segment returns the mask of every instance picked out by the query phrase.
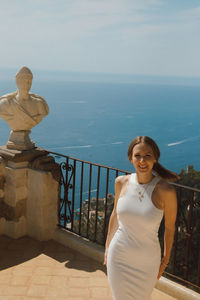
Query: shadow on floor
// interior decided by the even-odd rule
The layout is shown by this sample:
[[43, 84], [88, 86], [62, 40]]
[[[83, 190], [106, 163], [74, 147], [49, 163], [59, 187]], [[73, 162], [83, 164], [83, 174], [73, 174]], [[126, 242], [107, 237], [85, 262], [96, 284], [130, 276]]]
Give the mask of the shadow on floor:
[[96, 270], [100, 270], [106, 273], [106, 267], [92, 259], [85, 256], [79, 253], [52, 240], [41, 242], [26, 236], [18, 239], [13, 239], [3, 235], [0, 235], [0, 271], [20, 264], [33, 259], [43, 254], [59, 262], [64, 264], [64, 267], [68, 268], [73, 269], [83, 270], [87, 272], [95, 272]]

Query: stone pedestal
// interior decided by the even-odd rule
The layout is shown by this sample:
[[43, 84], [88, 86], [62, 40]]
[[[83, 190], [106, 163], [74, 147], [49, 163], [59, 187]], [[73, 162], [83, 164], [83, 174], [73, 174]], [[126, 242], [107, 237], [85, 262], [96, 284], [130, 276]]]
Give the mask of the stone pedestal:
[[6, 146], [7, 146], [8, 149], [23, 150], [29, 150], [35, 148], [35, 143], [31, 141], [29, 135], [31, 131], [30, 130], [26, 130], [16, 131], [11, 130], [9, 139]]
[[42, 149], [38, 148], [28, 151], [7, 150], [5, 146], [0, 148], [0, 230], [0, 234], [4, 234], [14, 238], [18, 238], [25, 235], [28, 235], [39, 240], [47, 240], [53, 237], [57, 223], [57, 207], [59, 195], [59, 178], [60, 172], [59, 165], [55, 163], [54, 158], [48, 156], [48, 152]]

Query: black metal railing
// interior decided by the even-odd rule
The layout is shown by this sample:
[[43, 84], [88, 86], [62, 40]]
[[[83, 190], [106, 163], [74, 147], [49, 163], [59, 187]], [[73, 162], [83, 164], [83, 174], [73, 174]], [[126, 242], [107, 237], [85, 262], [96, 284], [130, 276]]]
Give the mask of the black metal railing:
[[[54, 156], [61, 169], [61, 196], [59, 210], [59, 226], [95, 242], [104, 245], [107, 234], [109, 219], [113, 208], [114, 200], [114, 183], [117, 176], [126, 174], [130, 174], [130, 172], [94, 163], [63, 155], [53, 152], [48, 152], [54, 155]], [[173, 183], [171, 183], [177, 191], [178, 209], [174, 242], [170, 263], [166, 270], [165, 275], [183, 284], [200, 292], [200, 190], [198, 189]], [[160, 240], [162, 246], [163, 244], [164, 222], [162, 222], [160, 230]]]
[[179, 184], [173, 183], [173, 185], [177, 191], [178, 209], [175, 232], [174, 240], [170, 263], [166, 270], [165, 274], [175, 280], [183, 284], [200, 292], [200, 189], [190, 187]]
[[59, 211], [59, 226], [76, 233], [104, 246], [106, 238], [109, 219], [113, 208], [114, 200], [114, 186], [115, 178], [120, 175], [129, 174], [130, 172], [98, 164], [85, 161], [67, 156], [62, 155], [54, 152], [50, 152], [55, 158], [61, 169], [61, 195]]

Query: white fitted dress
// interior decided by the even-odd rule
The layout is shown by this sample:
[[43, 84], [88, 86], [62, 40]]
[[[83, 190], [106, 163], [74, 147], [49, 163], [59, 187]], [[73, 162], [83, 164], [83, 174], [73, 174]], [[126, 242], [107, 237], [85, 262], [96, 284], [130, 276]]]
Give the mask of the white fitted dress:
[[[156, 175], [149, 184], [138, 185], [136, 174], [131, 174], [129, 180], [128, 186], [126, 194], [118, 199], [117, 208], [117, 215], [119, 227], [111, 241], [108, 249], [107, 266], [107, 270], [108, 278], [114, 300], [149, 300], [153, 289], [156, 282], [160, 264], [161, 256], [160, 246], [158, 238], [158, 231], [163, 215], [163, 211], [155, 207], [152, 201], [152, 193], [156, 185], [160, 179]], [[138, 193], [142, 190], [144, 194], [142, 199], [140, 201]]]

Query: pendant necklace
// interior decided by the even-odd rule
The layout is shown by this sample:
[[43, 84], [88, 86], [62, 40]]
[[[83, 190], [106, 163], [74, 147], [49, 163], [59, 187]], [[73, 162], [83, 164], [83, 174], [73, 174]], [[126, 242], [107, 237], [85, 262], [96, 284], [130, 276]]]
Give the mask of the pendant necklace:
[[[138, 197], [141, 203], [142, 201], [142, 200], [144, 197], [144, 195], [150, 185], [152, 180], [148, 183], [146, 184], [139, 184], [137, 181], [136, 184], [137, 184], [136, 187], [138, 195]], [[142, 189], [139, 188], [141, 187]]]

